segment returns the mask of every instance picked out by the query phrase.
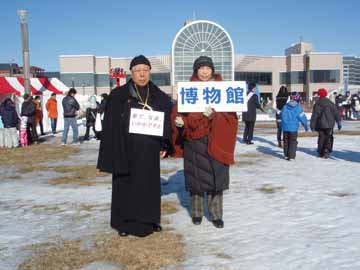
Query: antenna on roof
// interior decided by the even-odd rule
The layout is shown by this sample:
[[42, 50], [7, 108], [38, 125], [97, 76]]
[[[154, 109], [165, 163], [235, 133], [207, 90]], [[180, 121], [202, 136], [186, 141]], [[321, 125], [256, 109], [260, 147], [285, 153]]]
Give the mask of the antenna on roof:
[[194, 10], [193, 14], [193, 18], [192, 18], [194, 22], [196, 19], [196, 14]]
[[299, 39], [300, 43], [304, 42], [303, 41], [303, 36], [301, 35], [300, 34]]

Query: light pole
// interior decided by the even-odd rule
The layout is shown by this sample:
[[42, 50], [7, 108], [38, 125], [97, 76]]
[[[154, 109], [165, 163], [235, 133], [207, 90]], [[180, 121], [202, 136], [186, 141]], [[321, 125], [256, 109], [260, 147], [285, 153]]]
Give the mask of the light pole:
[[20, 16], [21, 22], [21, 30], [22, 40], [23, 60], [23, 69], [24, 81], [25, 93], [31, 95], [30, 86], [30, 73], [29, 52], [29, 45], [28, 34], [27, 19], [26, 17], [28, 12], [25, 10], [18, 10], [16, 15]]

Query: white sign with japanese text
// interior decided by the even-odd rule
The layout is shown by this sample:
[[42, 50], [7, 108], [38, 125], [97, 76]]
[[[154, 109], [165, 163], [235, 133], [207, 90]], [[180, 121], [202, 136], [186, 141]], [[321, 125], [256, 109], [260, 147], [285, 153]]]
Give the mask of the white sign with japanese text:
[[133, 133], [140, 134], [158, 136], [163, 136], [164, 118], [164, 114], [163, 112], [138, 109], [132, 108], [130, 114], [129, 133]]
[[238, 112], [247, 111], [246, 85], [246, 81], [226, 81], [222, 82], [214, 81], [209, 81], [205, 82], [179, 82], [177, 87], [178, 101], [178, 112], [204, 112], [206, 107], [210, 107], [219, 112]]

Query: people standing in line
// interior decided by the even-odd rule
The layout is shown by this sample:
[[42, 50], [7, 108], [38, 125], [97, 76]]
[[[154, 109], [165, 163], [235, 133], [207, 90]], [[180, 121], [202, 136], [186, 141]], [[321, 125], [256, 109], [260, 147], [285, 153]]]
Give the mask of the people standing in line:
[[0, 114], [3, 125], [4, 131], [4, 146], [7, 148], [13, 148], [18, 147], [19, 143], [19, 139], [17, 130], [17, 126], [19, 121], [19, 117], [17, 113], [15, 108], [15, 104], [10, 98], [6, 98], [3, 102], [0, 107]]
[[67, 137], [70, 126], [71, 126], [73, 134], [73, 139], [72, 144], [76, 145], [79, 144], [78, 137], [78, 128], [77, 121], [76, 117], [79, 110], [80, 110], [80, 106], [76, 99], [75, 100], [75, 96], [77, 92], [74, 88], [70, 88], [66, 97], [63, 98], [62, 102], [64, 117], [64, 129], [62, 139], [62, 145], [66, 145], [67, 143]]
[[86, 131], [84, 136], [84, 140], [89, 140], [90, 130], [91, 127], [92, 129], [96, 139], [97, 137], [97, 131], [95, 130], [95, 126], [96, 118], [98, 111], [98, 106], [99, 106], [96, 100], [96, 96], [91, 96], [89, 99], [89, 106], [86, 110]]
[[[223, 215], [223, 191], [229, 189], [229, 166], [234, 163], [234, 153], [238, 123], [237, 113], [233, 112], [216, 112], [209, 107], [202, 113], [173, 114], [174, 120], [173, 131], [176, 135], [173, 138], [175, 146], [177, 141], [177, 134], [181, 135], [185, 139], [183, 148], [184, 164], [184, 170], [186, 190], [190, 192], [191, 200], [191, 214], [193, 224], [197, 225], [201, 224], [204, 213], [205, 194], [207, 197], [207, 205], [211, 221], [216, 228], [224, 228]], [[193, 67], [193, 74], [190, 81], [222, 81], [221, 75], [215, 73], [213, 62], [211, 58], [205, 56], [201, 56], [195, 60]]]
[[323, 88], [318, 90], [318, 94], [320, 98], [315, 104], [313, 108], [310, 125], [311, 129], [318, 132], [318, 150], [319, 156], [325, 158], [329, 158], [333, 148], [333, 143], [334, 139], [333, 134], [333, 128], [336, 121], [337, 125], [339, 131], [342, 127], [341, 120], [336, 107], [327, 97], [327, 90]]
[[291, 100], [285, 104], [282, 110], [280, 115], [281, 121], [281, 126], [283, 131], [284, 145], [283, 149], [284, 151], [284, 156], [286, 160], [290, 161], [295, 160], [298, 142], [297, 141], [299, 125], [300, 122], [304, 127], [305, 131], [309, 131], [308, 130], [307, 118], [300, 104], [301, 98], [299, 93], [295, 92], [290, 95]]
[[56, 134], [57, 121], [58, 115], [57, 103], [56, 94], [54, 93], [52, 93], [46, 104], [46, 109], [48, 113], [48, 117], [50, 120], [52, 133], [55, 134]]
[[281, 86], [278, 93], [276, 97], [276, 111], [277, 109], [276, 115], [277, 135], [278, 146], [281, 147], [282, 147], [282, 130], [281, 119], [280, 114], [282, 109], [287, 102], [289, 97], [289, 93], [286, 87], [285, 86]]
[[36, 109], [35, 116], [35, 124], [37, 127], [38, 123], [40, 127], [40, 131], [42, 136], [45, 135], [43, 127], [43, 113], [41, 103], [41, 97], [39, 96], [35, 96], [34, 100], [35, 106], [35, 111]]
[[36, 111], [35, 104], [33, 101], [32, 97], [28, 94], [24, 94], [24, 101], [21, 108], [21, 112], [20, 116], [27, 116], [27, 135], [28, 143], [30, 144], [34, 143], [38, 144], [38, 138], [35, 121], [35, 117]]
[[[133, 58], [130, 64], [131, 78], [125, 85], [112, 90], [106, 104], [97, 168], [105, 172], [112, 173], [111, 227], [118, 231], [120, 236], [133, 235], [143, 237], [162, 230], [160, 223], [161, 213], [160, 159], [165, 157], [171, 150], [171, 134], [170, 113], [172, 104], [169, 97], [150, 80], [151, 63], [145, 56], [141, 55]], [[132, 109], [152, 110], [164, 113], [164, 121], [163, 136], [154, 136], [129, 132], [130, 113]]]
[[260, 110], [264, 111], [261, 106], [259, 102], [259, 98], [257, 94], [255, 93], [256, 89], [256, 84], [252, 82], [250, 82], [248, 87], [247, 96], [247, 111], [242, 113], [242, 121], [245, 122], [245, 126], [243, 136], [243, 140], [247, 145], [251, 145], [252, 144], [254, 128], [256, 120], [256, 109], [260, 109]]

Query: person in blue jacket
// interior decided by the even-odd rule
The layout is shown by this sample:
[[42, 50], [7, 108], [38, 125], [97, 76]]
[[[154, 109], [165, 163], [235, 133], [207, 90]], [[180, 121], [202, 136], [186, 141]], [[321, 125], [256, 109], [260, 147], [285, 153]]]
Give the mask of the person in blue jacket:
[[283, 108], [280, 115], [281, 119], [281, 126], [283, 131], [284, 151], [285, 160], [286, 159], [290, 161], [294, 160], [296, 156], [297, 146], [298, 142], [297, 141], [299, 125], [300, 122], [304, 127], [305, 131], [308, 131], [308, 127], [307, 120], [306, 116], [302, 108], [299, 103], [301, 99], [299, 93], [295, 92], [291, 94], [291, 99]]

